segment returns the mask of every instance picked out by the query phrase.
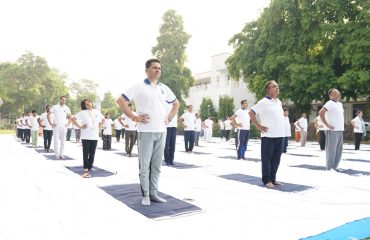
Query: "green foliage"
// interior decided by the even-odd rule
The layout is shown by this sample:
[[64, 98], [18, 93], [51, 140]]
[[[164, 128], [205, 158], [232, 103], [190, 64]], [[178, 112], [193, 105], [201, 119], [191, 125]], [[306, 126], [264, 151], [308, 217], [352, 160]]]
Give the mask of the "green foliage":
[[300, 111], [306, 111], [310, 109], [310, 104], [313, 100], [326, 101], [328, 97], [326, 93], [329, 88], [335, 87], [341, 90], [343, 98], [370, 98], [370, 2], [366, 0], [353, 1], [349, 0], [334, 1], [322, 0], [272, 0], [268, 8], [264, 9], [258, 20], [246, 24], [240, 33], [236, 34], [230, 41], [235, 50], [233, 55], [227, 61], [228, 69], [232, 77], [237, 78], [242, 76], [249, 85], [252, 91], [260, 98], [264, 95], [263, 86], [266, 81], [274, 79], [278, 81], [280, 88], [280, 98], [284, 100], [291, 100]]
[[115, 99], [110, 91], [105, 93], [104, 92], [104, 97], [101, 103], [101, 110], [103, 114], [108, 113], [109, 113], [112, 119], [114, 119], [120, 115], [120, 111], [116, 103]]
[[[182, 103], [182, 93], [187, 97], [189, 89], [193, 84], [194, 80], [190, 69], [185, 66], [186, 58], [185, 50], [191, 36], [184, 31], [183, 21], [181, 16], [176, 14], [176, 11], [172, 10], [168, 10], [163, 16], [163, 23], [160, 28], [160, 35], [157, 39], [157, 45], [152, 48], [152, 52], [161, 62], [162, 71], [160, 81], [167, 85], [173, 91], [180, 103]], [[180, 112], [183, 112], [185, 106], [182, 104], [180, 107]]]
[[8, 62], [0, 64], [0, 94], [4, 100], [4, 104], [1, 109], [1, 113], [11, 113], [17, 115], [19, 115], [25, 111], [35, 110], [40, 113], [44, 111], [44, 107], [46, 103], [57, 103], [61, 95], [64, 95], [68, 92], [64, 82], [65, 77], [60, 74], [56, 70], [49, 67], [46, 60], [42, 57], [36, 56], [30, 52], [28, 52], [23, 55], [14, 63]]
[[220, 96], [219, 99], [219, 105], [218, 118], [224, 120], [233, 115], [235, 107], [233, 102], [233, 98], [228, 96]]
[[214, 107], [212, 100], [209, 98], [203, 98], [200, 107], [200, 116], [202, 120], [203, 121], [209, 117], [207, 116], [211, 116], [214, 118], [211, 120], [216, 121], [217, 121], [217, 114]]

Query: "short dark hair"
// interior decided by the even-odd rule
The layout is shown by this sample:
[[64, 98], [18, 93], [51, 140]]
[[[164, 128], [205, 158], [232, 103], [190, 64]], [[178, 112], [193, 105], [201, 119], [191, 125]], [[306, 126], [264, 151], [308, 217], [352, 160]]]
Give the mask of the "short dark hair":
[[270, 84], [273, 82], [277, 82], [274, 80], [270, 80], [266, 82], [264, 86], [265, 93], [267, 94], [267, 89], [268, 91]]
[[105, 115], [106, 118], [108, 114], [109, 115], [108, 111]]
[[361, 110], [356, 110], [356, 115], [358, 115], [364, 111]]
[[246, 102], [248, 101], [246, 100], [242, 100], [241, 103], [241, 105], [245, 103]]
[[63, 95], [60, 97], [60, 99], [65, 98], [67, 97]]
[[36, 113], [36, 110], [32, 110], [32, 113]]
[[188, 105], [187, 108], [194, 107], [192, 105]]
[[146, 69], [150, 68], [151, 64], [154, 62], [156, 62], [160, 64], [160, 61], [157, 59], [154, 58], [147, 60], [145, 64], [145, 67]]
[[284, 112], [289, 111], [287, 108], [283, 108], [283, 110]]
[[92, 102], [90, 100], [85, 98], [85, 100], [84, 98], [81, 102], [81, 109], [83, 110], [87, 110], [85, 102], [87, 101]]
[[49, 106], [50, 108], [50, 105], [46, 105], [45, 108], [46, 110]]

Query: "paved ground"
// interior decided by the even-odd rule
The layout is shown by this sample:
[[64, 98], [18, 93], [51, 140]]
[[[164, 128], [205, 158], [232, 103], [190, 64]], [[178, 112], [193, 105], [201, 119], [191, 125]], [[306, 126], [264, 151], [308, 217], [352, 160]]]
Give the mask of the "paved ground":
[[[113, 151], [103, 151], [101, 141], [97, 150], [95, 167], [115, 173], [84, 179], [65, 167], [82, 166], [82, 152], [80, 144], [66, 142], [66, 155], [73, 160], [49, 160], [54, 155], [42, 153], [42, 148], [33, 149], [26, 145], [16, 141], [13, 136], [0, 135], [0, 239], [124, 239], [285, 239], [299, 239], [320, 233], [354, 220], [370, 217], [370, 145], [363, 145], [361, 151], [353, 151], [353, 145], [345, 145], [341, 165], [342, 173], [322, 171], [325, 164], [325, 156], [316, 143], [309, 143], [303, 149], [298, 143], [290, 142], [289, 154], [283, 155], [278, 174], [278, 180], [285, 183], [282, 187], [276, 190], [265, 189], [260, 182], [261, 169], [259, 140], [250, 141], [246, 155], [249, 161], [236, 161], [233, 142], [226, 142], [215, 138], [213, 143], [201, 142], [202, 147], [195, 148], [194, 154], [188, 154], [183, 151], [183, 137], [178, 135], [176, 159], [179, 168], [163, 166], [160, 182], [160, 191], [175, 198], [180, 202], [191, 204], [202, 210], [179, 216], [167, 216], [154, 220], [145, 216], [129, 207], [130, 204], [119, 201], [101, 189], [107, 186], [125, 185], [139, 182], [137, 157], [129, 158], [123, 155], [123, 143], [113, 142]], [[136, 198], [125, 197], [135, 205]], [[157, 205], [152, 205], [149, 210], [154, 211]]]

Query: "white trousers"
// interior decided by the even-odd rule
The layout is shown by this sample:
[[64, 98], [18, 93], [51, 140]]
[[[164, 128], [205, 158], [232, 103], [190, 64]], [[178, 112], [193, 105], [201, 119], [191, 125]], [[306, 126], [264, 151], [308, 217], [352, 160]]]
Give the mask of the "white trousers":
[[64, 143], [66, 135], [66, 127], [57, 127], [53, 128], [53, 134], [54, 148], [54, 152], [57, 157], [62, 156], [63, 156], [64, 152]]

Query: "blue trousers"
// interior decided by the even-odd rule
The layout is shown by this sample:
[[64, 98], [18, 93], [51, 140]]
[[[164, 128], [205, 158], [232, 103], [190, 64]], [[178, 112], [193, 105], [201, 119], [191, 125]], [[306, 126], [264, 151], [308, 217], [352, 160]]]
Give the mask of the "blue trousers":
[[282, 154], [283, 146], [283, 137], [277, 138], [262, 137], [261, 140], [261, 151], [262, 173], [262, 181], [265, 185], [266, 184], [270, 182], [274, 183], [276, 180], [276, 176], [277, 172], [280, 162], [280, 158]]
[[185, 148], [186, 153], [187, 152], [191, 152], [193, 150], [195, 138], [194, 139], [195, 131], [184, 131]]
[[177, 128], [175, 127], [167, 127], [166, 142], [165, 141], [164, 155], [164, 159], [167, 164], [172, 164], [174, 160], [174, 156], [176, 141], [176, 136]]
[[283, 142], [283, 153], [287, 153], [288, 141], [289, 137], [284, 137]]
[[238, 136], [237, 153], [237, 157], [238, 159], [243, 158], [244, 160], [245, 156], [245, 153], [247, 148], [247, 144], [249, 139], [249, 130], [244, 130], [240, 129], [239, 131], [238, 129]]

